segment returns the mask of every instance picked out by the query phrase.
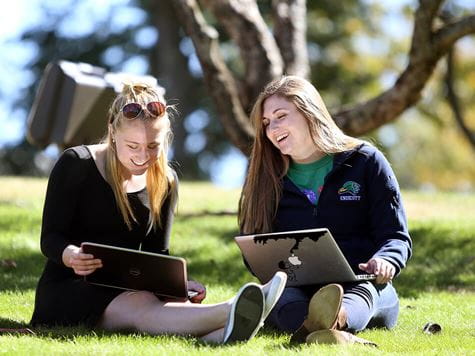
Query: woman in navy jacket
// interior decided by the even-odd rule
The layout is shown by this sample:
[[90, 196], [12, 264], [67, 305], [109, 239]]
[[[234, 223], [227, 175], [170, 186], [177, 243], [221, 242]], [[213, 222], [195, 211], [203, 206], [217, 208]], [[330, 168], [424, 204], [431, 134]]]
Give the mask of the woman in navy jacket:
[[251, 116], [256, 133], [246, 181], [242, 192], [239, 209], [239, 221], [241, 233], [248, 234], [285, 231], [324, 227], [329, 229], [355, 272], [376, 274], [376, 281], [287, 288], [267, 321], [280, 330], [294, 332], [293, 341], [311, 341], [310, 333], [319, 329], [342, 330], [356, 332], [372, 326], [392, 328], [398, 319], [399, 300], [391, 281], [404, 267], [411, 254], [412, 243], [408, 231], [406, 218], [397, 181], [389, 164], [381, 152], [368, 143], [346, 135], [337, 127], [315, 87], [304, 79], [293, 76], [285, 76], [268, 84], [256, 101]]

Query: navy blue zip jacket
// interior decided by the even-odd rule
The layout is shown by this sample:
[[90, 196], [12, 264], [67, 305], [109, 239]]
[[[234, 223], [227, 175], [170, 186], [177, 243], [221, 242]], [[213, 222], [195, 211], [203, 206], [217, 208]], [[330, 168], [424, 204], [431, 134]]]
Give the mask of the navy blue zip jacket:
[[381, 152], [366, 143], [353, 150], [335, 154], [332, 172], [327, 173], [317, 206], [312, 205], [308, 199], [288, 177], [284, 177], [282, 195], [273, 227], [274, 232], [328, 227], [354, 271], [361, 273], [357, 264], [366, 262], [373, 257], [382, 258], [392, 263], [396, 268], [396, 275], [404, 267], [411, 254], [412, 242], [408, 232], [407, 222], [398, 184], [390, 165]]

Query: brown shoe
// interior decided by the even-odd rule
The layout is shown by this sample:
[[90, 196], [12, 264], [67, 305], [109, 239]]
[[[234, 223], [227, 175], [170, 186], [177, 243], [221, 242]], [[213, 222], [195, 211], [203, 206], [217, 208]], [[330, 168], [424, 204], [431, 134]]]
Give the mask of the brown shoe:
[[310, 300], [307, 318], [304, 321], [300, 327], [292, 336], [290, 340], [291, 343], [302, 343], [306, 341], [306, 337], [311, 333], [317, 330], [330, 329], [335, 327], [337, 322], [341, 306], [343, 294], [343, 288], [338, 284], [330, 284], [318, 290]]
[[309, 334], [306, 339], [306, 343], [331, 344], [355, 344], [355, 343], [373, 346], [377, 347], [377, 344], [365, 339], [356, 336], [350, 333], [343, 331], [332, 329], [328, 329], [326, 330], [321, 330], [315, 331]]

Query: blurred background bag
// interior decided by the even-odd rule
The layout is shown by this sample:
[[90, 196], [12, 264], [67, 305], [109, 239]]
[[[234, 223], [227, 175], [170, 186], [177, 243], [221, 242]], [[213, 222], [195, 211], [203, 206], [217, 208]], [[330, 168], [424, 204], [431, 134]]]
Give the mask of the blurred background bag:
[[85, 144], [97, 143], [106, 134], [107, 124], [107, 112], [116, 94], [120, 92], [124, 81], [133, 79], [147, 82], [157, 86], [157, 80], [150, 76], [133, 76], [123, 73], [109, 73], [103, 68], [84, 63], [76, 63], [65, 61], [57, 61], [48, 64], [43, 75], [28, 118], [28, 140], [34, 145], [44, 148], [53, 142], [62, 148]]

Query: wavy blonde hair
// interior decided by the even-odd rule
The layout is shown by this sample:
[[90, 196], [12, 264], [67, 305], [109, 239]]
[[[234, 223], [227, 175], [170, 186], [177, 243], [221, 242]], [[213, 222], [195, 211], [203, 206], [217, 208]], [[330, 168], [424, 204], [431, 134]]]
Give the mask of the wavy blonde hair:
[[350, 150], [360, 145], [363, 141], [344, 134], [335, 123], [316, 88], [305, 79], [295, 76], [284, 76], [269, 83], [259, 95], [252, 109], [250, 116], [255, 132], [255, 136], [252, 149], [247, 176], [244, 184], [239, 203], [238, 221], [242, 233], [248, 234], [255, 233], [264, 233], [272, 231], [272, 223], [277, 211], [282, 192], [282, 179], [287, 174], [290, 160], [289, 156], [282, 154], [271, 142], [267, 137], [263, 123], [263, 107], [265, 100], [274, 95], [281, 97], [293, 103], [306, 120], [308, 124], [311, 136], [317, 148], [324, 153], [331, 154]]
[[[124, 121], [139, 120], [168, 120], [167, 132], [161, 146], [161, 151], [155, 162], [146, 171], [146, 186], [149, 202], [150, 215], [148, 225], [148, 232], [153, 228], [162, 226], [161, 215], [161, 210], [166, 198], [171, 194], [176, 199], [177, 189], [175, 177], [168, 161], [168, 152], [172, 137], [168, 113], [168, 107], [162, 94], [157, 87], [143, 83], [127, 83], [120, 94], [114, 100], [109, 110], [108, 117], [109, 129], [103, 141], [107, 146], [105, 170], [106, 178], [112, 188], [118, 206], [122, 216], [129, 230], [132, 230], [132, 221], [137, 221], [123, 185], [124, 179], [112, 135], [123, 126]], [[159, 101], [166, 105], [165, 113], [161, 116], [155, 118], [144, 111], [134, 119], [125, 118], [122, 113], [122, 108], [127, 104], [132, 102], [139, 103], [144, 107], [151, 101]]]

